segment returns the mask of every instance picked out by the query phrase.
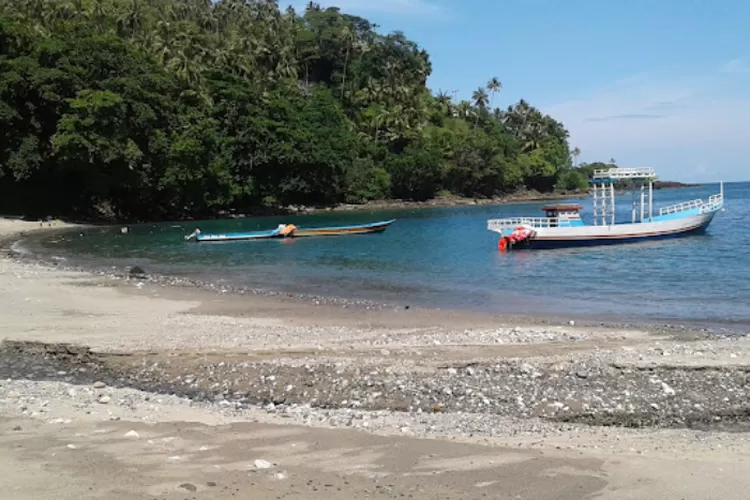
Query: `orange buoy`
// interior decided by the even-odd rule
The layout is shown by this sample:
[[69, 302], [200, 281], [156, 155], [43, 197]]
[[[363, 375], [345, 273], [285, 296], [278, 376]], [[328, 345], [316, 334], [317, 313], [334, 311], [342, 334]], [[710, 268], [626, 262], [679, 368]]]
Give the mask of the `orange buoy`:
[[509, 239], [505, 236], [503, 236], [499, 241], [498, 246], [498, 250], [501, 252], [505, 252], [507, 249]]
[[290, 236], [293, 232], [297, 229], [295, 225], [291, 224], [287, 224], [282, 228], [279, 234], [284, 237]]

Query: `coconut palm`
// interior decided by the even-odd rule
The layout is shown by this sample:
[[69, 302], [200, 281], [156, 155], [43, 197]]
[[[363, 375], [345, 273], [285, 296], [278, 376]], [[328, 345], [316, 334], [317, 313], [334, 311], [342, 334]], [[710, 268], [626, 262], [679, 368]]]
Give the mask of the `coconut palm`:
[[443, 114], [450, 114], [452, 106], [452, 100], [451, 95], [446, 92], [439, 90], [436, 96], [435, 95], [435, 100], [440, 110]]
[[488, 96], [484, 88], [480, 87], [472, 93], [472, 99], [474, 106], [478, 108], [483, 110], [487, 108], [488, 102]]
[[574, 166], [577, 167], [578, 162], [578, 158], [581, 154], [581, 150], [577, 147], [576, 147], [572, 150], [571, 155], [573, 156], [574, 162]]
[[116, 22], [117, 22], [117, 29], [121, 36], [132, 37], [143, 25], [145, 12], [142, 0], [129, 0], [124, 9], [120, 12]]
[[[472, 93], [472, 100], [475, 107], [482, 111], [486, 110], [489, 100], [488, 94], [483, 87], [480, 87]], [[480, 113], [477, 113], [475, 119], [475, 124], [479, 122]]]
[[492, 107], [492, 101], [494, 97], [502, 88], [502, 84], [497, 77], [492, 77], [489, 81], [486, 86], [487, 90], [490, 94], [490, 107]]
[[355, 47], [357, 42], [355, 32], [351, 26], [344, 26], [340, 32], [341, 42], [344, 46], [345, 56], [343, 66], [343, 73], [341, 87], [341, 100], [343, 101], [346, 84], [347, 68], [352, 51]]
[[462, 101], [457, 105], [458, 116], [463, 119], [466, 119], [475, 114], [475, 113], [470, 102], [466, 101]]

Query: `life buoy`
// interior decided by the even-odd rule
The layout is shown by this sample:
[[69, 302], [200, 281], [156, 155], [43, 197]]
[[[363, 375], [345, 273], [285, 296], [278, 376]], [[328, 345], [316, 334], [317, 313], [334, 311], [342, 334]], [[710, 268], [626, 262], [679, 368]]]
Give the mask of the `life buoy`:
[[510, 238], [514, 243], [523, 241], [533, 236], [534, 232], [529, 227], [519, 226], [511, 233]]

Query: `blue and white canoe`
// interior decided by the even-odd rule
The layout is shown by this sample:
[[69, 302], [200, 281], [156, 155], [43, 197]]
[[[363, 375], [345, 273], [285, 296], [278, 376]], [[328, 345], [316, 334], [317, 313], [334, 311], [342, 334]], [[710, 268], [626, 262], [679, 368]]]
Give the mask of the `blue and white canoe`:
[[[653, 214], [653, 169], [615, 169], [595, 172], [592, 182], [594, 207], [594, 225], [586, 225], [580, 217], [580, 205], [556, 205], [543, 207], [547, 217], [522, 217], [488, 220], [487, 229], [502, 235], [497, 248], [502, 251], [519, 248], [546, 249], [632, 243], [642, 241], [675, 238], [704, 232], [715, 216], [724, 207], [724, 196], [723, 183], [720, 183], [720, 192], [709, 197], [707, 201], [699, 199], [667, 206], [660, 208], [657, 214]], [[637, 196], [638, 190], [634, 191], [632, 221], [627, 223], [615, 223], [614, 202], [614, 182], [621, 179], [645, 180], [640, 189], [640, 203]]]
[[185, 237], [186, 240], [194, 239], [199, 242], [208, 242], [265, 239], [284, 238], [292, 238], [318, 236], [333, 236], [346, 235], [379, 233], [384, 231], [396, 221], [394, 220], [381, 221], [369, 224], [346, 226], [311, 228], [299, 228], [291, 224], [282, 224], [272, 230], [249, 232], [244, 232], [213, 234], [203, 234], [198, 228], [191, 234]]

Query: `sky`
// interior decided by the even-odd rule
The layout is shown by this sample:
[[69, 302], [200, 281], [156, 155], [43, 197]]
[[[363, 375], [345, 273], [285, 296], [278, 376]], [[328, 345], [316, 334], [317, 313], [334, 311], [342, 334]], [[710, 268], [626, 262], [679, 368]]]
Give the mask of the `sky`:
[[580, 162], [616, 160], [618, 166], [655, 168], [662, 179], [693, 182], [750, 181], [750, 0], [471, 0], [334, 0], [318, 2], [378, 23], [382, 32], [399, 30], [428, 51], [433, 66], [428, 85], [432, 90], [456, 91], [457, 99], [469, 99], [472, 92], [496, 75], [504, 87], [493, 104], [505, 107], [522, 98], [565, 124], [570, 133], [570, 143], [581, 150]]

